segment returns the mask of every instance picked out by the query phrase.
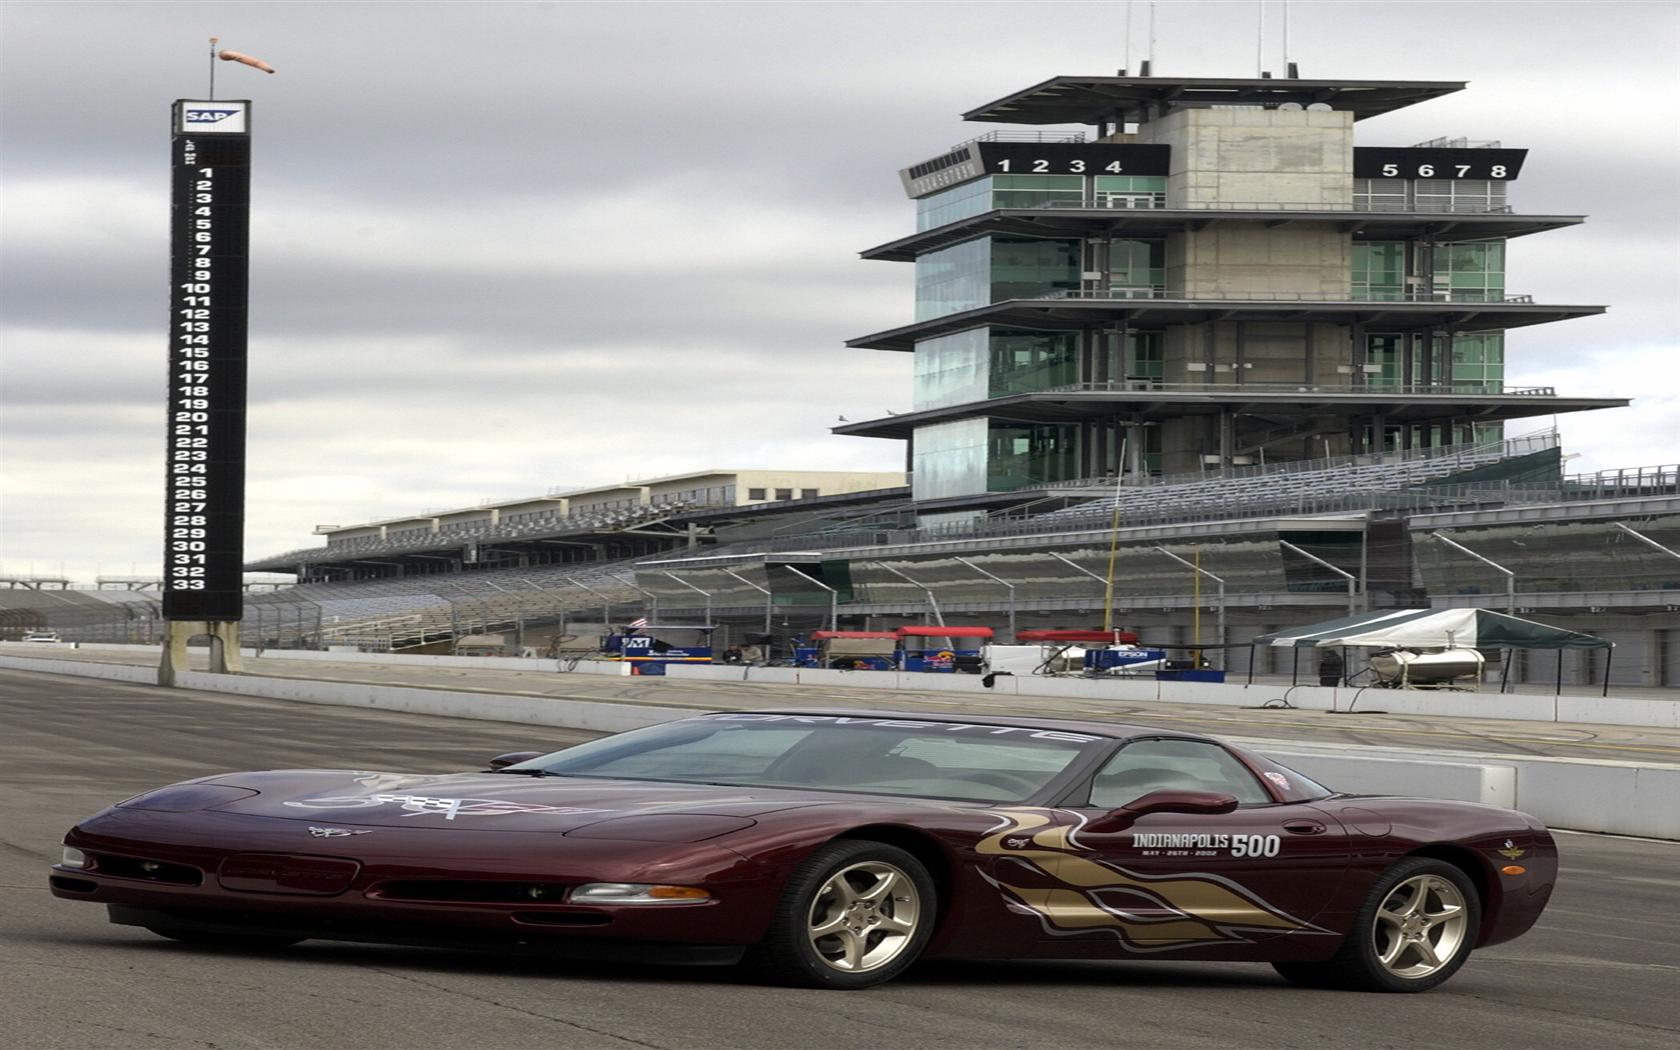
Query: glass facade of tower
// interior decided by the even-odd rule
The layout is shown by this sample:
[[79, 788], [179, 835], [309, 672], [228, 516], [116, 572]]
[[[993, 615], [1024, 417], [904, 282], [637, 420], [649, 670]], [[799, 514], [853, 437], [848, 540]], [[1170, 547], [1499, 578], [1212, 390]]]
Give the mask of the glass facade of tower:
[[990, 175], [917, 199], [917, 230], [925, 231], [980, 214], [993, 209], [1097, 206], [1105, 208], [1160, 208], [1166, 206], [1166, 177], [1158, 176], [1100, 175], [1088, 178], [1082, 175], [1028, 175]]
[[916, 499], [935, 499], [989, 492], [998, 492], [1077, 479], [1077, 428], [1073, 425], [1016, 423], [976, 418], [921, 427], [916, 430], [912, 462]]
[[1506, 290], [1506, 239], [1571, 224], [1569, 217], [1517, 215], [1509, 207], [1509, 182], [1520, 174], [1525, 151], [1447, 139], [1411, 146], [1356, 146], [1356, 120], [1388, 111], [1372, 104], [1283, 105], [1298, 83], [1254, 83], [1252, 104], [1228, 105], [1223, 82], [1191, 81], [1105, 85], [1103, 98], [1089, 100], [1043, 85], [971, 119], [1035, 125], [1056, 114], [1083, 112], [1095, 138], [1026, 128], [992, 131], [900, 171], [919, 232], [868, 250], [865, 257], [915, 263], [915, 322], [854, 341], [854, 345], [915, 353], [913, 407], [918, 419], [850, 424], [843, 432], [910, 439], [918, 498], [979, 496], [1071, 480], [1185, 474], [1489, 440], [1500, 435], [1505, 419], [1545, 414], [1549, 391], [1506, 388], [1505, 332], [1484, 327], [1535, 324], [1594, 311], [1589, 307], [1537, 307]]
[[1014, 394], [1065, 388], [1079, 382], [1079, 336], [1072, 332], [1041, 332], [1004, 328], [977, 328], [919, 342], [915, 349], [913, 407], [914, 411], [963, 404]]

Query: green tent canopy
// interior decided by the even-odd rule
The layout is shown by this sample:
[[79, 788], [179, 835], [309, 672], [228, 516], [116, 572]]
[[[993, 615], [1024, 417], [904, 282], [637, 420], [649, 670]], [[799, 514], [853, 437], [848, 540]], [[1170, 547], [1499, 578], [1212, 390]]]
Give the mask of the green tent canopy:
[[1390, 610], [1335, 619], [1258, 637], [1253, 641], [1276, 647], [1357, 647], [1429, 649], [1441, 648], [1520, 649], [1610, 648], [1613, 643], [1600, 638], [1485, 609], [1464, 608], [1458, 609]]

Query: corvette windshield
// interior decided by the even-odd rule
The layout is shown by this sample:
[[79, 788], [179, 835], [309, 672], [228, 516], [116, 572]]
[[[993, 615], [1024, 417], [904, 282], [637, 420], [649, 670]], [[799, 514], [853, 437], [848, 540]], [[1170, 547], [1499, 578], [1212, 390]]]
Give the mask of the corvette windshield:
[[1026, 800], [1106, 738], [1070, 732], [979, 724], [836, 716], [740, 714], [685, 720], [601, 739], [507, 768], [541, 770], [555, 775], [843, 791], [992, 802]]

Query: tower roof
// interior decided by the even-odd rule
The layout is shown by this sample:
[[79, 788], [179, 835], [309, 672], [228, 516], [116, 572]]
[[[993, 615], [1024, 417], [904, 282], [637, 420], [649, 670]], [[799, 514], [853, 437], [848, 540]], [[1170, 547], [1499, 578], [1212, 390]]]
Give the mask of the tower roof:
[[1115, 121], [1143, 123], [1177, 109], [1230, 105], [1263, 106], [1324, 104], [1335, 110], [1351, 111], [1357, 121], [1465, 89], [1467, 82], [1428, 81], [1315, 80], [1259, 78], [1187, 78], [1106, 76], [1057, 76], [964, 113], [964, 120], [1025, 124], [1096, 124]]

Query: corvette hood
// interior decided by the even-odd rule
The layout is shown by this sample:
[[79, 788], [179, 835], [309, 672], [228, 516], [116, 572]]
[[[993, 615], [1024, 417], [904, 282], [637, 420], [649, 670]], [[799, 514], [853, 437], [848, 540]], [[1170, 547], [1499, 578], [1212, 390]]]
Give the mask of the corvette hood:
[[257, 793], [214, 805], [215, 811], [304, 820], [315, 824], [563, 832], [623, 817], [706, 815], [741, 818], [738, 827], [749, 826], [753, 815], [828, 801], [799, 792], [715, 786], [474, 773], [442, 775], [421, 775], [339, 770], [291, 770], [227, 775], [213, 779], [213, 784], [246, 789]]

